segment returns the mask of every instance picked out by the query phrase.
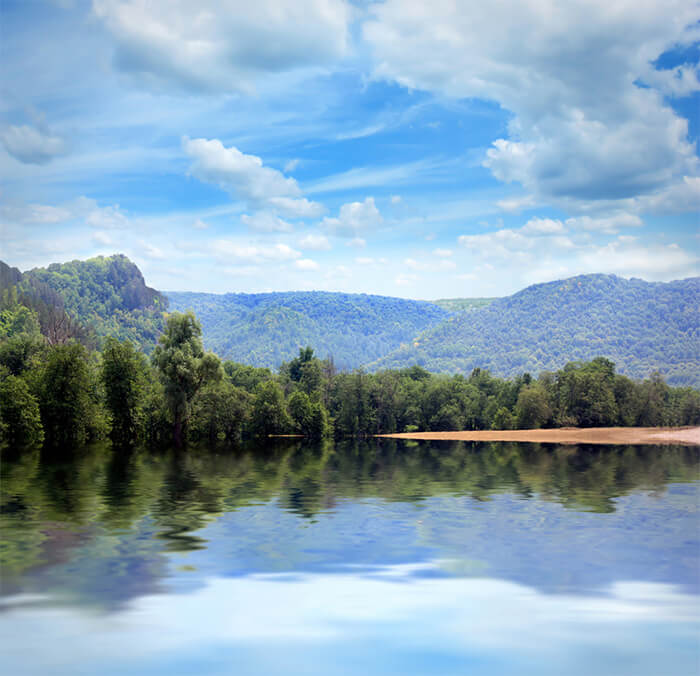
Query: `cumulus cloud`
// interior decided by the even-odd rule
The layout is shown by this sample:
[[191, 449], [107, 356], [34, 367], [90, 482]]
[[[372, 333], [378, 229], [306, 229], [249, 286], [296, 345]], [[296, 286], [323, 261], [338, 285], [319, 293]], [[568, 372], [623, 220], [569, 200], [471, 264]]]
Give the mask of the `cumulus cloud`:
[[0, 206], [0, 216], [4, 221], [22, 224], [27, 224], [48, 225], [63, 222], [71, 218], [72, 214], [71, 209], [49, 205], [33, 204], [27, 204], [25, 205], [6, 205]]
[[304, 219], [311, 218], [316, 218], [322, 215], [326, 209], [319, 203], [310, 201], [306, 198], [272, 197], [269, 201], [271, 205], [291, 217]]
[[0, 140], [8, 153], [23, 163], [34, 164], [46, 164], [54, 158], [63, 154], [67, 151], [67, 145], [63, 138], [50, 133], [47, 129], [41, 129], [28, 125], [15, 126], [11, 125], [0, 131]]
[[526, 195], [526, 196], [507, 198], [497, 202], [497, 206], [501, 209], [507, 212], [519, 212], [525, 209], [536, 206], [536, 201], [533, 195]]
[[195, 3], [184, 0], [93, 0], [93, 12], [109, 29], [116, 39], [115, 66], [151, 86], [187, 90], [221, 92], [251, 91], [259, 78], [266, 74], [331, 63], [345, 53], [348, 43], [348, 27], [351, 16], [350, 6], [343, 0], [300, 0], [284, 3], [273, 0], [261, 0], [251, 3], [240, 0], [200, 0]]
[[535, 235], [546, 235], [561, 234], [565, 232], [565, 228], [561, 221], [551, 219], [533, 218], [528, 221], [520, 230], [521, 233]]
[[132, 222], [122, 210], [118, 204], [105, 206], [100, 206], [96, 200], [82, 196], [58, 206], [38, 204], [8, 205], [0, 206], [0, 215], [6, 223], [21, 225], [47, 225], [70, 222], [81, 219], [90, 226], [100, 230], [122, 229], [131, 226]]
[[294, 229], [292, 224], [269, 212], [258, 212], [252, 215], [243, 214], [240, 221], [251, 229], [261, 232], [288, 232]]
[[373, 197], [368, 197], [362, 202], [354, 202], [343, 204], [340, 209], [338, 217], [325, 217], [320, 225], [334, 235], [344, 237], [357, 237], [363, 232], [378, 227], [383, 221], [382, 217], [375, 204]]
[[635, 227], [639, 227], [643, 225], [642, 219], [635, 214], [624, 213], [620, 213], [606, 217], [597, 217], [583, 216], [567, 219], [566, 224], [572, 231], [577, 230], [600, 232], [607, 234], [617, 234], [621, 228]]
[[439, 0], [428, 4], [403, 0], [388, 0], [372, 7], [373, 18], [364, 25], [364, 34], [375, 52], [377, 76], [392, 79], [406, 86], [458, 97], [475, 97], [494, 100], [515, 114], [507, 138], [496, 139], [483, 162], [501, 182], [518, 182], [537, 198], [583, 203], [634, 198], [666, 187], [698, 171], [694, 145], [688, 142], [687, 121], [675, 114], [662, 97], [670, 89], [685, 92], [696, 88], [694, 76], [687, 68], [669, 74], [650, 65], [666, 49], [698, 39], [699, 5], [677, 0], [661, 4], [652, 0], [627, 1], [581, 0], [556, 4], [510, 0], [498, 3], [467, 3]]
[[107, 246], [114, 246], [115, 243], [112, 238], [108, 233], [102, 231], [98, 231], [93, 234], [92, 239], [95, 243], [100, 245]]
[[[121, 210], [118, 204], [105, 207], [100, 207], [95, 203], [85, 216], [85, 222], [92, 227], [100, 229], [120, 229], [127, 228], [130, 224], [130, 220]], [[87, 200], [88, 203], [93, 200]]]
[[594, 246], [582, 253], [577, 263], [578, 267], [585, 271], [597, 271], [602, 270], [628, 277], [638, 277], [650, 280], [665, 280], [697, 275], [700, 268], [700, 259], [695, 255], [683, 249], [675, 243], [651, 247], [638, 244], [635, 239], [623, 236], [603, 246]]
[[319, 264], [311, 259], [300, 259], [295, 261], [295, 266], [299, 269], [307, 271], [319, 270]]
[[203, 138], [193, 139], [183, 137], [183, 150], [193, 161], [189, 173], [200, 181], [215, 185], [254, 208], [266, 208], [276, 210], [294, 217], [317, 217], [322, 213], [323, 207], [302, 197], [300, 188], [293, 178], [286, 177], [276, 169], [264, 166], [261, 158], [243, 153], [233, 146], [227, 148], [217, 139], [208, 140]]
[[285, 244], [279, 243], [267, 246], [260, 246], [244, 244], [230, 240], [220, 239], [214, 242], [212, 248], [213, 253], [220, 258], [228, 261], [248, 263], [261, 263], [278, 261], [278, 262], [295, 260], [301, 257], [302, 253]]
[[485, 257], [508, 258], [520, 256], [535, 249], [539, 249], [543, 247], [561, 249], [570, 249], [575, 246], [572, 240], [564, 234], [565, 230], [560, 222], [547, 219], [532, 219], [523, 227], [516, 229], [505, 228], [494, 232], [475, 235], [463, 235], [458, 237], [459, 244], [472, 252]]
[[304, 249], [321, 251], [319, 250], [331, 250], [331, 245], [329, 240], [325, 235], [321, 235], [310, 233], [299, 240], [298, 244], [300, 248]]

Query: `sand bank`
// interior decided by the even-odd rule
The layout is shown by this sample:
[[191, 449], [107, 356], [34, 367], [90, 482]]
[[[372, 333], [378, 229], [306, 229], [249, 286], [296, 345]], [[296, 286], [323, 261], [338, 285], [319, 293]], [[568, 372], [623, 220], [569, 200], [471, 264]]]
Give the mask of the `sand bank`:
[[422, 440], [500, 441], [567, 444], [667, 444], [700, 445], [700, 427], [667, 428], [617, 427], [608, 428], [569, 428], [526, 430], [495, 430], [440, 432], [422, 432], [376, 435], [380, 437]]

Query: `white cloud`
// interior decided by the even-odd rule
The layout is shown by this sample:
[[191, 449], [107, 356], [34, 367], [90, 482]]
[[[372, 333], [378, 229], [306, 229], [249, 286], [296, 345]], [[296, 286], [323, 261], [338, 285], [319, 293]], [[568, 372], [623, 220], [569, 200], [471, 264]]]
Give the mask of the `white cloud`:
[[299, 240], [298, 244], [300, 248], [304, 249], [321, 251], [322, 250], [329, 250], [332, 248], [329, 240], [325, 235], [319, 235], [311, 233]]
[[564, 233], [565, 229], [561, 221], [551, 219], [531, 218], [520, 230], [523, 234], [538, 235], [552, 235]]
[[127, 228], [130, 224], [128, 217], [121, 211], [119, 205], [115, 205], [104, 207], [100, 207], [96, 205], [89, 211], [85, 217], [85, 222], [92, 227], [102, 229], [120, 229]]
[[365, 248], [367, 243], [365, 239], [359, 237], [355, 237], [347, 242], [346, 246], [350, 247], [361, 248]]
[[188, 172], [199, 180], [216, 185], [238, 199], [252, 207], [273, 209], [297, 217], [318, 217], [322, 211], [322, 206], [301, 197], [301, 191], [296, 181], [292, 178], [286, 177], [276, 169], [264, 166], [260, 157], [243, 153], [234, 146], [227, 148], [217, 139], [208, 140], [203, 138], [193, 139], [183, 137], [183, 150], [194, 160]]
[[214, 242], [211, 248], [213, 253], [218, 257], [227, 261], [232, 261], [252, 263], [279, 262], [299, 259], [302, 253], [283, 243], [278, 243], [267, 246], [259, 246], [244, 244], [230, 240], [220, 239]]
[[194, 223], [192, 227], [195, 229], [199, 230], [203, 230], [208, 229], [209, 225], [205, 222], [200, 219], [197, 219]]
[[161, 260], [166, 258], [166, 254], [159, 248], [141, 239], [138, 244], [138, 251], [140, 255], [144, 256], [149, 259], [157, 260]]
[[33, 126], [25, 125], [18, 126], [10, 125], [0, 132], [0, 140], [8, 153], [23, 163], [34, 164], [45, 164], [54, 158], [67, 152], [67, 145], [63, 139], [45, 129], [41, 130]]
[[433, 254], [436, 256], [443, 258], [447, 258], [452, 256], [453, 255], [453, 251], [449, 249], [440, 248], [436, 248], [438, 249], [433, 250]]
[[106, 246], [113, 246], [115, 243], [109, 234], [102, 231], [98, 231], [93, 234], [92, 239], [95, 243], [100, 244]]
[[311, 259], [300, 259], [295, 261], [295, 266], [302, 270], [308, 271], [319, 270], [319, 264]]
[[510, 0], [498, 3], [466, 3], [443, 0], [425, 3], [390, 0], [372, 6], [373, 19], [364, 24], [364, 35], [374, 50], [377, 76], [392, 79], [406, 86], [462, 98], [471, 97], [494, 100], [515, 114], [509, 128], [509, 137], [495, 140], [484, 163], [500, 181], [521, 183], [535, 197], [586, 204], [600, 200], [617, 200], [637, 197], [676, 183], [684, 175], [692, 175], [698, 170], [695, 148], [688, 140], [687, 122], [670, 108], [661, 95], [672, 85], [685, 92], [697, 86], [687, 69], [672, 74], [655, 71], [651, 63], [668, 48], [698, 39], [699, 5], [678, 0], [660, 4], [654, 0], [625, 1], [579, 0], [554, 5]]
[[536, 201], [533, 195], [528, 195], [524, 196], [504, 199], [496, 202], [497, 206], [504, 211], [509, 212], [519, 212], [525, 209], [536, 206]]
[[258, 212], [250, 216], [244, 213], [241, 217], [241, 222], [251, 229], [261, 232], [289, 232], [293, 230], [292, 224], [284, 220], [269, 212]]
[[392, 195], [390, 200], [392, 204], [396, 204], [400, 203], [402, 199], [401, 196], [397, 195]]
[[343, 0], [299, 0], [283, 3], [272, 0], [261, 0], [251, 3], [240, 0], [200, 0], [195, 3], [188, 0], [93, 0], [93, 10], [116, 38], [115, 65], [150, 87], [219, 92], [252, 91], [257, 80], [263, 75], [331, 63], [345, 53], [348, 42], [348, 26], [351, 16], [349, 5]]
[[316, 218], [321, 216], [325, 210], [323, 206], [319, 203], [310, 201], [305, 198], [294, 199], [287, 197], [272, 197], [269, 201], [272, 206], [277, 208], [288, 216], [298, 218]]
[[581, 255], [577, 266], [585, 271], [604, 271], [628, 277], [638, 277], [648, 280], [665, 280], [697, 275], [700, 270], [700, 260], [697, 255], [687, 252], [676, 244], [660, 245], [650, 247], [637, 244], [635, 240], [623, 236], [603, 246], [595, 246]]
[[583, 216], [567, 219], [566, 224], [569, 229], [573, 231], [579, 230], [599, 232], [607, 234], [616, 234], [620, 228], [639, 227], [644, 224], [640, 217], [634, 214], [624, 213], [620, 213], [606, 217], [597, 217]]
[[334, 235], [348, 237], [356, 237], [364, 231], [378, 227], [383, 221], [380, 213], [375, 204], [373, 197], [368, 197], [362, 202], [355, 202], [343, 204], [340, 209], [338, 217], [327, 217], [323, 219], [321, 225]]
[[33, 204], [26, 205], [6, 205], [0, 206], [0, 216], [4, 221], [17, 223], [28, 224], [46, 225], [58, 223], [68, 220], [72, 217], [71, 209], [49, 205]]
[[418, 275], [407, 273], [409, 274], [399, 274], [394, 280], [395, 284], [399, 286], [407, 286], [415, 284], [419, 279]]
[[300, 163], [300, 159], [296, 158], [295, 158], [286, 162], [283, 168], [285, 172], [289, 173], [293, 171], [298, 167]]
[[501, 229], [494, 232], [476, 235], [463, 235], [458, 237], [459, 244], [480, 256], [503, 258], [509, 258], [524, 254], [535, 249], [542, 249], [543, 247], [561, 249], [570, 249], [576, 246], [569, 237], [563, 235], [565, 228], [560, 221], [548, 219], [532, 219], [522, 227], [518, 229]]
[[646, 195], [634, 201], [630, 207], [645, 210], [659, 212], [700, 211], [700, 177], [684, 176], [682, 180], [668, 187], [653, 194]]

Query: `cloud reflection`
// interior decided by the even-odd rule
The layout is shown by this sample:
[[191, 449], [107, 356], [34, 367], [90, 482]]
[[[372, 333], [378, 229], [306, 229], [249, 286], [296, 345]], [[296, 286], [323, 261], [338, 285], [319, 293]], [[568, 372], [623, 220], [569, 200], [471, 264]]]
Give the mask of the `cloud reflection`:
[[[235, 674], [284, 672], [309, 674], [354, 673], [427, 673], [462, 673], [468, 665], [469, 674], [622, 674], [694, 673], [699, 655], [696, 638], [700, 615], [696, 596], [683, 593], [672, 585], [621, 581], [590, 596], [550, 595], [522, 585], [495, 579], [424, 576], [427, 567], [439, 573], [450, 561], [429, 564], [379, 567], [372, 575], [343, 574], [255, 575], [231, 579], [211, 578], [203, 588], [189, 594], [142, 596], [122, 611], [104, 616], [60, 609], [22, 607], [21, 602], [1, 618], [5, 666], [12, 674], [113, 673], [231, 673], [235, 655]], [[36, 636], [42, 636], [41, 650], [36, 650]]]

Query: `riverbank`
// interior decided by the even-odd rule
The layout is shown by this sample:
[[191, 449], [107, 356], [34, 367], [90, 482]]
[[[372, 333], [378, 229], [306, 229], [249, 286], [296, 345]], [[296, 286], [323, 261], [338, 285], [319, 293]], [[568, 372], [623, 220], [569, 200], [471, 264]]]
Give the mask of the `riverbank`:
[[564, 444], [665, 444], [700, 445], [700, 427], [663, 428], [655, 427], [612, 427], [608, 428], [568, 428], [521, 430], [493, 430], [401, 433], [377, 435], [377, 437], [422, 440], [479, 441], [503, 441]]

